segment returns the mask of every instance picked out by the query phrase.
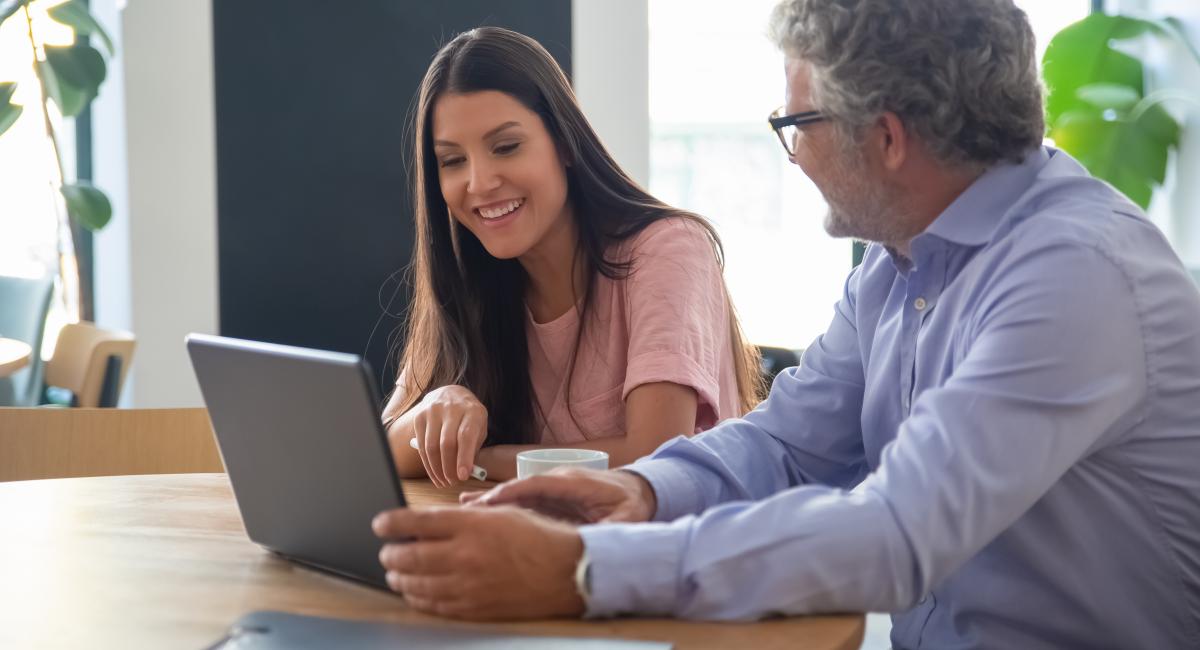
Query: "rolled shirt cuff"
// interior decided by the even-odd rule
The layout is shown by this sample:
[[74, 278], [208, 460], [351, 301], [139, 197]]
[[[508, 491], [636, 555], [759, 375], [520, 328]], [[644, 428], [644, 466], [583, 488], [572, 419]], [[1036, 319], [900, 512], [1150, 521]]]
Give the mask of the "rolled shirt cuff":
[[676, 524], [651, 523], [586, 525], [579, 528], [590, 565], [590, 594], [587, 599], [586, 618], [603, 618], [626, 614], [649, 616], [665, 616], [673, 613], [678, 597], [678, 582], [687, 527]]

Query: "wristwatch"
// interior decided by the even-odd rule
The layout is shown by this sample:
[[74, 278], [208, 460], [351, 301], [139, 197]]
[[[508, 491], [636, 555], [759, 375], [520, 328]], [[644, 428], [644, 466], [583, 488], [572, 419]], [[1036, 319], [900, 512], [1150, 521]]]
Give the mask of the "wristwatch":
[[586, 609], [590, 601], [591, 591], [591, 566], [590, 559], [585, 549], [578, 563], [574, 574], [574, 578], [576, 590], [583, 601]]

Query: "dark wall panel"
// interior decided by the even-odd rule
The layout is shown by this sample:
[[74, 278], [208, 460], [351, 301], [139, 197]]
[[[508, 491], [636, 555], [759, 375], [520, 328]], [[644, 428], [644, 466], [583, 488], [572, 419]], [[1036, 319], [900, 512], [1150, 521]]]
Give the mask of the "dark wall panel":
[[413, 230], [405, 167], [407, 119], [422, 74], [439, 45], [460, 31], [484, 24], [509, 27], [538, 39], [570, 71], [571, 2], [564, 0], [455, 0], [451, 2], [356, 0], [337, 2], [306, 0], [214, 0], [214, 57], [216, 105], [220, 330], [223, 335], [364, 354], [385, 382], [395, 375], [386, 342], [401, 320], [383, 315], [379, 299], [395, 296], [390, 311], [400, 314], [408, 303], [407, 289], [397, 283], [411, 256]]

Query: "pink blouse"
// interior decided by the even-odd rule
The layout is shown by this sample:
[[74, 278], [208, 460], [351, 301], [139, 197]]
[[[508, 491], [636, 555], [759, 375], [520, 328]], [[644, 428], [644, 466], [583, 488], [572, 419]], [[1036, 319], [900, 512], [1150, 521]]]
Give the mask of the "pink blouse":
[[538, 406], [535, 410], [542, 444], [563, 444], [625, 434], [625, 398], [635, 388], [645, 383], [670, 382], [693, 388], [698, 396], [695, 433], [709, 428], [725, 418], [741, 415], [731, 343], [729, 313], [722, 274], [710, 237], [702, 227], [681, 217], [657, 221], [610, 251], [610, 259], [633, 260], [629, 276], [615, 281], [599, 274], [595, 282], [593, 304], [576, 355], [574, 374], [568, 397], [566, 375], [580, 322], [576, 308], [547, 323], [535, 323], [526, 311], [531, 380]]

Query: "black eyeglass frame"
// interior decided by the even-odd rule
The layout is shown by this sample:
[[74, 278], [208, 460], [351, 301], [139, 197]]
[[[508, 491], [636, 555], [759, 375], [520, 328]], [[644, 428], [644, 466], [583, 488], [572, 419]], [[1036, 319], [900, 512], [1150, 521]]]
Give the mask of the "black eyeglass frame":
[[806, 111], [782, 116], [778, 115], [783, 109], [781, 108], [771, 113], [768, 119], [770, 125], [778, 137], [788, 156], [794, 156], [795, 152], [792, 149], [792, 145], [788, 143], [782, 130], [789, 126], [800, 127], [826, 120], [828, 117], [820, 111]]

